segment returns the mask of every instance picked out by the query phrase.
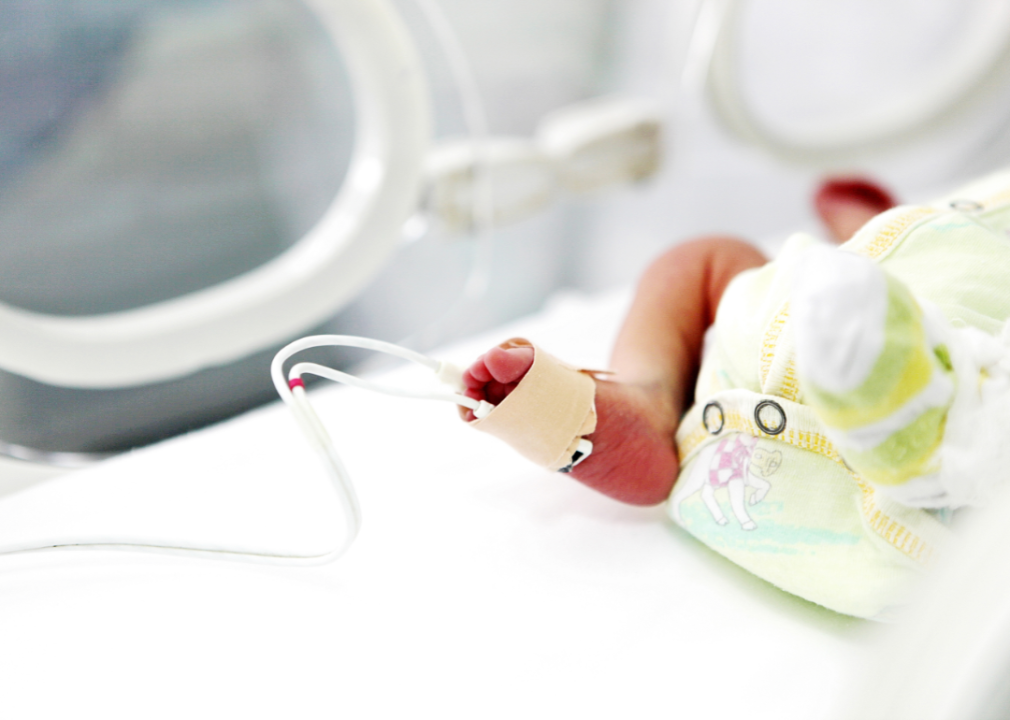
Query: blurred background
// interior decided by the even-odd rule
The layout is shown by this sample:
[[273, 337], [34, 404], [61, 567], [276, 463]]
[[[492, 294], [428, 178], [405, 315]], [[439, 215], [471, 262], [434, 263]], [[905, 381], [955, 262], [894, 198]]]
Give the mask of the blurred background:
[[[488, 243], [491, 271], [486, 291], [459, 313], [457, 304], [479, 248], [474, 232], [449, 226], [421, 208], [407, 223], [398, 251], [364, 293], [314, 332], [358, 334], [394, 341], [423, 335], [423, 344], [444, 343], [538, 310], [557, 293], [595, 293], [631, 285], [652, 257], [671, 244], [704, 233], [732, 233], [760, 243], [770, 253], [793, 230], [819, 231], [809, 198], [828, 173], [875, 176], [905, 201], [923, 200], [1010, 161], [1010, 83], [1006, 78], [1008, 26], [1002, 4], [973, 0], [470, 0], [438, 0], [474, 75], [492, 137], [532, 138], [548, 114], [588, 99], [615, 95], [647, 101], [661, 120], [661, 163], [646, 179], [581, 193], [560, 192], [539, 210], [495, 228]], [[355, 144], [354, 98], [343, 58], [308, 7], [291, 0], [11, 0], [0, 4], [0, 303], [41, 313], [80, 316], [117, 312], [163, 301], [237, 277], [286, 252], [314, 225], [341, 186]], [[100, 454], [128, 449], [206, 425], [275, 399], [267, 371], [274, 347], [240, 361], [152, 385], [106, 390], [57, 387], [0, 370], [0, 452], [47, 463], [59, 453]], [[469, 133], [459, 85], [443, 42], [413, 0], [394, 0], [420, 56], [430, 91], [435, 146]], [[327, 360], [347, 367], [360, 358], [332, 354]], [[941, 109], [931, 108], [929, 96], [947, 88]], [[912, 118], [884, 133], [895, 116]]]

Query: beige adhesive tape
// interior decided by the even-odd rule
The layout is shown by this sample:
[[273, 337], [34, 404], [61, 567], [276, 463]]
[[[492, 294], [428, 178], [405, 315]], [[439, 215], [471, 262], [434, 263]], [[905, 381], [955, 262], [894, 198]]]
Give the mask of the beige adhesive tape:
[[566, 364], [521, 338], [515, 338], [500, 344], [501, 348], [530, 347], [534, 349], [534, 364], [513, 391], [485, 417], [470, 423], [471, 427], [493, 435], [505, 441], [526, 458], [551, 470], [557, 470], [569, 464], [581, 437], [594, 432], [596, 425], [595, 398], [595, 382], [587, 372]]

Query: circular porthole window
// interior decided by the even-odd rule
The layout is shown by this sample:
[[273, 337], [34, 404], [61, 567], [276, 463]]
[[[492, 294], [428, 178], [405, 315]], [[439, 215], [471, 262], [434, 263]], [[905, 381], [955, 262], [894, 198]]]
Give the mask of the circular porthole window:
[[87, 316], [130, 311], [213, 287], [258, 268], [289, 250], [319, 219], [344, 181], [354, 144], [353, 98], [343, 59], [308, 8], [298, 3], [204, 0], [199, 3], [123, 3], [105, 11], [84, 3], [48, 2], [52, 15], [29, 11], [30, 3], [4, 5], [0, 48], [0, 134], [8, 140], [0, 148], [0, 301], [15, 308], [53, 316]]
[[851, 163], [854, 157], [895, 149], [962, 121], [966, 115], [998, 97], [1010, 71], [1010, 4], [975, 1], [934, 0], [882, 3], [867, 0], [820, 0], [806, 3], [787, 0], [727, 0], [706, 2], [701, 15], [715, 29], [708, 51], [706, 86], [714, 110], [727, 129], [785, 159], [823, 165]]
[[270, 392], [261, 354], [332, 316], [379, 272], [398, 242], [403, 221], [413, 211], [430, 130], [427, 90], [409, 36], [385, 0], [196, 0], [184, 3], [155, 0], [108, 4], [48, 0], [0, 7], [0, 131], [0, 232], [0, 437], [9, 454], [118, 450], [178, 432], [263, 401], [232, 392], [262, 372], [264, 393]]

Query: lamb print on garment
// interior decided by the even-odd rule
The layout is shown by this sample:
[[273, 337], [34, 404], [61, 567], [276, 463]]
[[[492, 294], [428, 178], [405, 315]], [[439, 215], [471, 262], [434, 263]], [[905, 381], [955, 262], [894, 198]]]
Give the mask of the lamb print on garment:
[[[775, 473], [781, 464], [782, 456], [780, 452], [760, 447], [758, 438], [740, 433], [727, 436], [713, 446], [710, 460], [697, 462], [689, 478], [681, 478], [671, 499], [671, 509], [677, 522], [681, 522], [680, 506], [686, 498], [700, 492], [704, 503], [715, 522], [721, 526], [729, 524], [716, 497], [716, 490], [726, 487], [733, 515], [744, 530], [753, 530], [758, 527], [746, 511], [746, 504], [753, 506], [761, 502], [772, 487], [766, 478]], [[752, 488], [753, 492], [746, 498], [746, 487]]]

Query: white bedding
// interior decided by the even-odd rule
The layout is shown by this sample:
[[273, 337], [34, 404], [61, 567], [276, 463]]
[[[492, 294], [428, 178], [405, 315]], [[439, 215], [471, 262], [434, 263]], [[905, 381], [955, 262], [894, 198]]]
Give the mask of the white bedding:
[[[627, 508], [580, 486], [577, 482], [530, 466], [493, 438], [466, 429], [448, 404], [404, 400], [330, 386], [311, 395], [355, 481], [365, 516], [360, 539], [344, 558], [325, 567], [289, 568], [115, 551], [57, 551], [0, 557], [0, 718], [414, 718], [823, 718], [836, 702], [864, 655], [871, 628], [787, 596], [708, 551], [665, 520], [662, 508]], [[122, 538], [275, 552], [324, 550], [335, 541], [337, 507], [322, 471], [283, 407], [276, 405], [80, 472], [0, 495], [0, 545], [51, 537]], [[501, 339], [525, 334], [567, 360], [602, 367], [628, 296], [617, 294], [591, 299], [572, 296], [556, 300], [545, 313], [435, 354], [462, 364]], [[423, 375], [405, 368], [390, 374], [395, 379]]]

